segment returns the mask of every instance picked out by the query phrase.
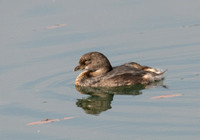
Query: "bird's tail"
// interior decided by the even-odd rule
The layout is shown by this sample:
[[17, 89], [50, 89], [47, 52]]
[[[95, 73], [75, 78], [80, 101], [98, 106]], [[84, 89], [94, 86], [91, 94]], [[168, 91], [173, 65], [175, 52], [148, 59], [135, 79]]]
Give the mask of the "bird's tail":
[[154, 77], [155, 79], [153, 80], [157, 81], [162, 79], [164, 74], [167, 70], [168, 69], [164, 70], [157, 69], [157, 72], [154, 73]]

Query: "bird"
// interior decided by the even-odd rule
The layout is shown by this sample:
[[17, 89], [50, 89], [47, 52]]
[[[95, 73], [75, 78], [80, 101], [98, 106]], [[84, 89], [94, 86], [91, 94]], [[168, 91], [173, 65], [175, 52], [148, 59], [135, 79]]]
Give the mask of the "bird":
[[114, 87], [125, 86], [144, 85], [148, 85], [152, 83], [163, 79], [163, 75], [168, 70], [161, 70], [147, 66], [143, 66], [135, 62], [131, 62], [121, 65], [113, 67], [108, 59], [105, 55], [99, 52], [88, 52], [80, 57], [78, 65], [74, 68], [74, 71], [83, 70], [77, 77], [75, 81], [75, 86], [88, 87]]

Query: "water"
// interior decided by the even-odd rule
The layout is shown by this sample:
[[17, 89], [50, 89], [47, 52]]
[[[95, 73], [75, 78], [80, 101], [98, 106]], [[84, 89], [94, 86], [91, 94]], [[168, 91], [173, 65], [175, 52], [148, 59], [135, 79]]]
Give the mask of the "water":
[[[200, 33], [200, 10], [199, 6], [200, 2], [194, 0], [190, 1], [180, 0], [162, 2], [160, 1], [131, 1], [127, 0], [123, 1], [113, 0], [93, 1], [88, 0], [82, 1], [47, 0], [39, 1], [29, 1], [22, 0], [18, 1], [0, 1], [0, 15], [1, 19], [0, 26], [1, 30], [0, 49], [0, 139], [11, 140], [15, 139], [26, 140], [38, 139], [61, 140], [118, 139], [152, 140], [159, 139], [200, 139], [200, 112], [199, 108], [200, 104], [200, 90], [199, 86], [200, 80], [200, 43], [199, 39]], [[74, 67], [76, 66], [81, 55], [90, 51], [99, 51], [105, 54], [114, 66], [127, 62], [134, 61], [143, 64], [168, 70], [163, 84], [168, 87], [167, 89], [160, 86], [153, 88], [141, 90], [136, 94], [126, 95], [120, 94], [112, 95], [104, 95], [104, 97], [97, 97], [81, 94], [77, 91], [74, 85], [74, 81], [79, 72], [73, 72]], [[91, 112], [81, 107], [80, 101], [88, 101], [87, 99], [91, 100], [97, 112]], [[59, 121], [46, 124], [34, 125], [27, 125], [28, 123], [57, 118], [61, 120]], [[183, 95], [172, 98], [156, 99], [150, 99], [153, 97], [165, 94], [178, 94]], [[64, 120], [65, 117], [75, 117], [71, 119]], [[104, 106], [100, 104], [105, 102]]]

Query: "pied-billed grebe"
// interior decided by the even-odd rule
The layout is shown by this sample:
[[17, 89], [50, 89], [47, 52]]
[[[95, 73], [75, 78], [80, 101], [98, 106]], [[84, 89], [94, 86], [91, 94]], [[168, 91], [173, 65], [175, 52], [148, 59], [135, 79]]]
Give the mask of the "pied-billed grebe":
[[90, 52], [85, 54], [81, 57], [79, 61], [79, 65], [75, 67], [74, 71], [81, 70], [86, 70], [83, 72], [76, 78], [75, 83], [76, 86], [93, 87], [113, 87], [129, 85], [133, 85], [142, 84], [147, 85], [153, 82], [161, 80], [165, 71], [160, 71], [154, 68], [153, 68], [146, 66], [141, 66], [141, 65], [134, 62], [126, 63], [122, 65], [114, 67], [112, 67], [108, 59], [102, 53], [96, 52]]

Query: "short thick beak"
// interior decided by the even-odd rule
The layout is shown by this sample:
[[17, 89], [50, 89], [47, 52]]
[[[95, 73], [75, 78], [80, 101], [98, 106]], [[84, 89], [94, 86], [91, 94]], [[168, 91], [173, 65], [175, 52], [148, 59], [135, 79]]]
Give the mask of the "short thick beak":
[[75, 71], [81, 70], [81, 67], [79, 65], [75, 67], [74, 70]]

